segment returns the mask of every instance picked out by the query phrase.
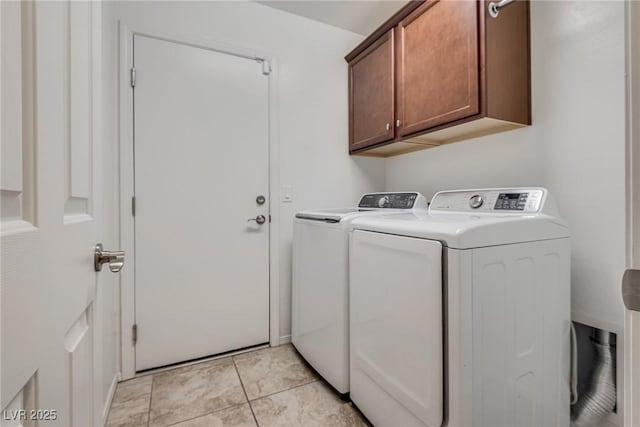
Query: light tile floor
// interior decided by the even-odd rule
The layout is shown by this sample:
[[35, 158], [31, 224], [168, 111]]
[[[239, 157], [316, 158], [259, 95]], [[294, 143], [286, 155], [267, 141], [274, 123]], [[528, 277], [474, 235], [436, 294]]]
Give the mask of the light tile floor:
[[117, 388], [107, 422], [108, 427], [166, 426], [187, 427], [263, 427], [296, 426], [323, 427], [327, 426], [350, 427], [365, 427], [366, 423], [351, 403], [344, 402], [305, 363], [290, 344], [278, 347], [269, 348], [144, 376], [120, 383]]

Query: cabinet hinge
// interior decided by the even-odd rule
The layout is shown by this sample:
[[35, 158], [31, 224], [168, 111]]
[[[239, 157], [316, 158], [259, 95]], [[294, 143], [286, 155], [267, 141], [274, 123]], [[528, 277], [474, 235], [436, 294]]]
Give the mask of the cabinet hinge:
[[133, 196], [131, 201], [132, 215], [133, 216], [135, 216], [136, 212], [136, 200], [135, 196]]
[[138, 329], [137, 324], [133, 324], [132, 329], [132, 339], [133, 345], [136, 345], [138, 340]]
[[131, 86], [132, 88], [136, 86], [136, 71], [135, 67], [132, 67], [131, 70], [130, 76], [130, 80]]

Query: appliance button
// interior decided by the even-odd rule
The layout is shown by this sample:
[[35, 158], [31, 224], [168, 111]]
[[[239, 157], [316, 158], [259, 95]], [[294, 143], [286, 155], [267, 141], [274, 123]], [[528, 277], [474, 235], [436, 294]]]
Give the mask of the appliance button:
[[484, 201], [481, 195], [477, 194], [471, 197], [469, 201], [469, 205], [472, 209], [476, 209], [482, 206], [484, 202]]

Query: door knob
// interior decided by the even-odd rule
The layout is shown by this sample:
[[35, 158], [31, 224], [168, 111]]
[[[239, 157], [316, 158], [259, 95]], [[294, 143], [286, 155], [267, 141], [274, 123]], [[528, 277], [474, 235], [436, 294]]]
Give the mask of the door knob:
[[264, 224], [266, 221], [266, 217], [263, 215], [259, 215], [254, 218], [252, 218], [248, 219], [248, 222], [252, 221], [256, 221], [257, 224]]
[[95, 247], [94, 264], [94, 268], [97, 272], [101, 271], [103, 264], [108, 263], [110, 268], [111, 272], [117, 273], [120, 272], [124, 265], [125, 255], [124, 251], [107, 251], [103, 250], [103, 245], [99, 242]]

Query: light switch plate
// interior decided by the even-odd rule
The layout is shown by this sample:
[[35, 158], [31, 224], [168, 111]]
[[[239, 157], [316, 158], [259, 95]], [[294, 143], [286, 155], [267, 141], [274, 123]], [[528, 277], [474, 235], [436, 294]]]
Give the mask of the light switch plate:
[[293, 189], [291, 185], [282, 185], [281, 192], [282, 196], [281, 200], [285, 203], [292, 203], [293, 201]]

